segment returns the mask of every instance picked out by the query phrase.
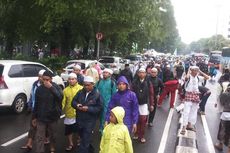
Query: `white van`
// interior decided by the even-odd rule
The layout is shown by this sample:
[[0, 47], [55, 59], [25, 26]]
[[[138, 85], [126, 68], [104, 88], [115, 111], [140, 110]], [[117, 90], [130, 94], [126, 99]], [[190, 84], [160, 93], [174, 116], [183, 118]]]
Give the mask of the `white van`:
[[53, 82], [57, 83], [63, 90], [64, 88], [64, 84], [62, 79], [60, 76], [56, 75], [48, 68], [42, 64], [34, 62], [23, 61], [15, 60], [0, 60], [0, 107], [11, 107], [14, 112], [19, 113], [23, 112], [27, 102], [29, 99], [33, 83], [38, 79], [38, 72], [42, 69], [48, 70], [52, 72], [54, 74], [53, 77]]

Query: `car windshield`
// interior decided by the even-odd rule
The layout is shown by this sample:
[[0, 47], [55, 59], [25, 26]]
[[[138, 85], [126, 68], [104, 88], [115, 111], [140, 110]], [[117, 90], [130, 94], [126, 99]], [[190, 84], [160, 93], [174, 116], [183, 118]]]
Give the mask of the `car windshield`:
[[141, 60], [141, 57], [139, 56], [127, 56], [126, 58], [132, 61], [137, 61]]
[[2, 65], [0, 65], [0, 77], [1, 77], [3, 72], [4, 66]]
[[230, 57], [230, 50], [226, 51], [223, 51], [222, 56], [225, 57]]
[[221, 60], [221, 56], [211, 56], [209, 62], [220, 62]]
[[100, 62], [103, 63], [114, 63], [114, 58], [104, 58], [100, 59]]
[[220, 60], [221, 58], [221, 56], [212, 56], [211, 55], [210, 60]]

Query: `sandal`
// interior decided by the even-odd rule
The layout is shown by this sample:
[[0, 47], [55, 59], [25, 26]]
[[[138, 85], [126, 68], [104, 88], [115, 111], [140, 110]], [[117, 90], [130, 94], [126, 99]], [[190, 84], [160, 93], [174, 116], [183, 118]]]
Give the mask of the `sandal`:
[[22, 146], [20, 149], [32, 150], [32, 146], [24, 145], [26, 146]]
[[214, 144], [214, 147], [219, 151], [223, 151], [223, 145], [222, 145], [218, 143]]
[[196, 129], [192, 127], [187, 127], [186, 130], [188, 130], [196, 132]]
[[48, 140], [44, 141], [45, 146], [46, 145], [51, 143], [49, 142], [51, 141]]
[[71, 151], [73, 149], [73, 145], [69, 145], [68, 148], [67, 146], [65, 150], [67, 151]]
[[133, 136], [133, 140], [137, 140], [138, 138], [138, 136]]
[[55, 150], [50, 150], [50, 153], [55, 153]]
[[183, 135], [187, 132], [185, 130], [181, 130], [180, 134]]
[[80, 140], [81, 142], [80, 138], [78, 139], [77, 140], [77, 146], [80, 146]]
[[146, 141], [146, 139], [145, 138], [141, 138], [140, 142], [143, 143], [147, 142]]

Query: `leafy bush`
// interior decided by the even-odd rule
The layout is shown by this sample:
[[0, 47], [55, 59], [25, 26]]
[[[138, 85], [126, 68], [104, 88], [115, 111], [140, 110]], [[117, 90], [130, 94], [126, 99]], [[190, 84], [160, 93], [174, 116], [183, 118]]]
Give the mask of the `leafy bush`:
[[36, 61], [39, 62], [45, 65], [51, 69], [59, 74], [61, 73], [63, 66], [68, 60], [68, 58], [64, 56], [59, 56], [61, 57], [50, 57], [44, 58], [40, 60]]

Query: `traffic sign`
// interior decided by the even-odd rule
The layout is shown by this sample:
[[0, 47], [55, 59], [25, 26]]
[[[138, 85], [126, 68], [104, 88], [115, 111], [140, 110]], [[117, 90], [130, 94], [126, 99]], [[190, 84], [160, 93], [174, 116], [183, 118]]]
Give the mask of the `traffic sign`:
[[99, 33], [96, 34], [96, 36], [97, 40], [101, 40], [103, 38], [103, 34], [99, 32]]

